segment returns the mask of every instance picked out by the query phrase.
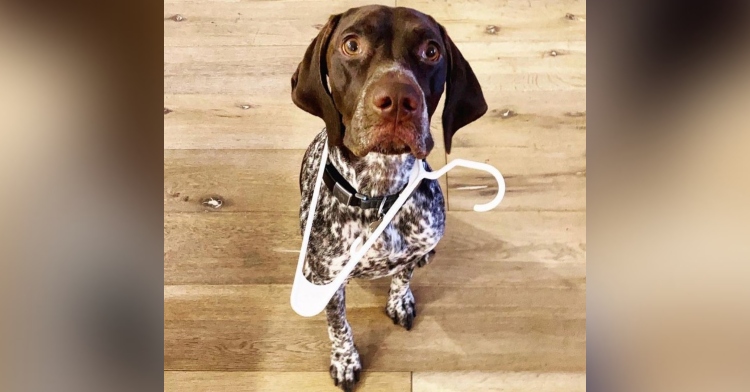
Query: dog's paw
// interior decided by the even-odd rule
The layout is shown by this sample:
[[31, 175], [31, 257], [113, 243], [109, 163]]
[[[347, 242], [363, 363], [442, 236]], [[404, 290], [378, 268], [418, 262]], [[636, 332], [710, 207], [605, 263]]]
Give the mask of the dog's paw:
[[417, 261], [416, 266], [419, 268], [423, 267], [430, 263], [434, 257], [435, 253], [435, 250], [432, 250], [426, 254]]
[[329, 369], [332, 379], [333, 377], [334, 385], [339, 387], [346, 392], [351, 392], [356, 384], [360, 379], [360, 375], [362, 367], [359, 355], [357, 349], [352, 346], [348, 349], [341, 349], [333, 348], [331, 356], [331, 365]]
[[414, 319], [416, 316], [416, 307], [414, 297], [410, 289], [408, 289], [402, 294], [394, 294], [394, 291], [389, 292], [389, 296], [385, 311], [395, 324], [400, 325], [409, 331], [412, 328]]

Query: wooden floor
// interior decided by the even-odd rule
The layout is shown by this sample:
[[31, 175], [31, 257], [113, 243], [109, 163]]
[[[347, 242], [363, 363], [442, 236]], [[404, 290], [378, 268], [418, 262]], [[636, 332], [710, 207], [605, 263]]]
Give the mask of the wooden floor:
[[[471, 211], [472, 204], [487, 201], [494, 192], [491, 177], [454, 169], [442, 183], [449, 209], [446, 236], [437, 249], [435, 263], [415, 273], [413, 288], [420, 312], [410, 333], [392, 324], [384, 312], [388, 280], [356, 281], [349, 285], [347, 300], [350, 320], [366, 371], [358, 391], [585, 391], [586, 195], [586, 53], [585, 2], [572, 0], [466, 1], [392, 0], [383, 4], [413, 7], [434, 16], [446, 28], [478, 75], [491, 110], [485, 117], [457, 133], [450, 159], [459, 157], [493, 164], [507, 177], [507, 196], [499, 208], [486, 214]], [[164, 18], [165, 234], [165, 391], [336, 391], [328, 375], [329, 344], [323, 315], [308, 319], [297, 316], [289, 307], [289, 293], [301, 241], [298, 226], [298, 173], [304, 150], [324, 124], [291, 104], [288, 82], [306, 47], [328, 15], [371, 1], [166, 0]], [[444, 149], [439, 144], [429, 159], [438, 168], [447, 161]], [[440, 126], [432, 126], [436, 141], [442, 141]], [[211, 200], [222, 202], [219, 208], [210, 207]]]

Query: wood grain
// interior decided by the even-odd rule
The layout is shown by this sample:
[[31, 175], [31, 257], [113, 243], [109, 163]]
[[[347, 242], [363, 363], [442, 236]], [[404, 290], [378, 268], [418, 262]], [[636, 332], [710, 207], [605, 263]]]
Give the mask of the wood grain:
[[586, 378], [585, 373], [504, 373], [482, 372], [452, 372], [448, 373], [420, 372], [414, 372], [412, 392], [461, 392], [465, 391], [506, 392], [580, 392], [586, 390]]
[[[383, 311], [387, 293], [387, 287], [354, 284], [347, 289], [348, 316], [361, 354], [370, 371], [441, 371], [464, 370], [507, 371], [580, 371], [584, 370], [585, 324], [585, 290], [579, 287], [495, 288], [491, 291], [481, 288], [427, 286], [415, 285], [419, 316], [413, 329], [406, 331], [392, 324]], [[290, 285], [258, 285], [226, 286], [166, 286], [165, 294], [165, 370], [323, 371], [327, 368], [329, 345], [325, 338], [325, 317], [321, 315], [308, 319], [295, 316], [288, 304]]]
[[[218, 284], [289, 283], [296, 265], [301, 238], [297, 212], [241, 213], [207, 213], [166, 213], [165, 218], [165, 283], [172, 284], [196, 283], [205, 284]], [[446, 235], [438, 245], [435, 264], [424, 269], [424, 275], [432, 277], [437, 284], [468, 284], [472, 282], [494, 282], [507, 276], [510, 269], [530, 263], [542, 263], [543, 267], [554, 269], [565, 264], [576, 264], [578, 269], [560, 273], [567, 276], [585, 277], [585, 212], [522, 212], [508, 211], [477, 214], [473, 212], [448, 212]], [[524, 276], [516, 276], [520, 283], [527, 283], [538, 278], [537, 271]]]
[[[280, 99], [284, 94], [288, 100], [291, 76], [303, 56], [306, 46], [263, 47], [245, 46], [200, 46], [196, 47], [165, 47], [164, 86], [165, 94], [234, 94], [251, 96], [271, 94]], [[506, 45], [494, 45], [486, 43], [463, 43], [458, 46], [465, 58], [469, 60], [491, 103], [503, 91], [530, 91], [573, 90], [585, 87], [585, 43], [557, 41], [522, 46]], [[554, 50], [557, 56], [549, 55]], [[253, 61], [261, 57], [264, 61]]]
[[[498, 1], [390, 0], [375, 3], [415, 8], [438, 19], [476, 72], [489, 107], [487, 115], [456, 133], [451, 154], [446, 157], [440, 124], [441, 102], [430, 126], [437, 145], [430, 157], [432, 167], [442, 167], [448, 159], [464, 158], [492, 164], [505, 174], [507, 194], [499, 209], [482, 215], [469, 211], [473, 205], [489, 199], [494, 191], [494, 179], [458, 168], [441, 179], [449, 210], [446, 232], [432, 264], [415, 272], [412, 286], [419, 311], [412, 332], [393, 325], [383, 311], [390, 279], [350, 282], [347, 291], [348, 314], [366, 370], [357, 391], [585, 391], [586, 346], [586, 2], [580, 0]], [[164, 145], [165, 391], [335, 391], [327, 371], [330, 350], [324, 317], [301, 318], [289, 306], [290, 285], [300, 247], [298, 174], [303, 153], [324, 122], [298, 109], [290, 100], [290, 79], [306, 48], [330, 15], [373, 1], [244, 0], [164, 0]], [[210, 197], [223, 202], [221, 208], [210, 208], [202, 203]]]
[[299, 172], [305, 150], [259, 150], [173, 150], [165, 151], [164, 186], [164, 211], [211, 211], [215, 209], [205, 205], [204, 201], [210, 197], [222, 200], [223, 204], [218, 211], [234, 212], [239, 211], [299, 211]]
[[[370, 4], [398, 5], [413, 8], [431, 15], [444, 25], [455, 42], [525, 42], [585, 40], [586, 34], [585, 26], [586, 10], [584, 1], [566, 0], [523, 1], [519, 0], [507, 1], [500, 4], [490, 0], [463, 2], [429, 1], [343, 1], [331, 2], [309, 1], [214, 1], [208, 2], [167, 0], [165, 4], [164, 15], [165, 46], [175, 47], [194, 46], [227, 46], [246, 45], [263, 46], [286, 45], [306, 45], [317, 33], [320, 26], [326, 22], [329, 15], [343, 12], [352, 7]], [[179, 21], [175, 19], [175, 15], [183, 16]]]
[[[333, 390], [333, 384], [328, 372], [191, 372], [165, 371], [164, 392], [204, 392], [211, 391], [234, 392], [253, 392], [260, 391], [267, 392], [312, 391], [322, 391], [329, 392]], [[409, 392], [411, 388], [411, 377], [409, 372], [364, 372], [356, 391], [371, 392]]]
[[[571, 303], [571, 299], [579, 298], [585, 289], [581, 284], [562, 284], [563, 278], [553, 278], [551, 273], [544, 278], [539, 278], [538, 283], [523, 287], [503, 279], [495, 284], [487, 283], [482, 286], [471, 285], [464, 287], [453, 285], [430, 284], [421, 279], [412, 288], [420, 301], [418, 305], [429, 314], [445, 308], [463, 307], [467, 309], [485, 306], [493, 310], [502, 309], [506, 317], [527, 317], [546, 310], [550, 318], [577, 318], [583, 316], [584, 304]], [[288, 302], [291, 284], [252, 285], [169, 285], [165, 287], [165, 321], [223, 321], [278, 322], [302, 320], [287, 318], [293, 313]], [[378, 308], [384, 305], [387, 298], [389, 279], [374, 280], [352, 280], [347, 287], [347, 310]], [[524, 272], [544, 271], [538, 264], [526, 267]], [[485, 292], [487, 287], [495, 288], [495, 292], [488, 296]], [[472, 309], [475, 313], [480, 309]]]
[[[204, 203], [210, 196], [222, 200], [224, 204], [218, 211], [233, 212], [258, 211], [299, 211], [299, 172], [304, 150], [167, 150], [164, 159], [164, 210], [171, 212], [215, 211]], [[511, 147], [477, 148], [456, 148], [451, 156], [489, 163], [501, 168], [506, 180], [506, 196], [502, 205], [503, 210], [585, 210], [585, 146], [571, 146], [568, 153], [539, 148]], [[493, 177], [467, 169], [457, 168], [439, 180], [444, 193], [455, 197], [447, 203], [451, 211], [470, 211], [475, 203], [483, 202], [492, 198], [497, 187]], [[445, 165], [444, 151], [436, 150], [427, 159], [434, 169]], [[575, 150], [584, 150], [577, 156], [573, 155]]]
[[[539, 20], [549, 21], [564, 17], [568, 12], [578, 16], [574, 21], [585, 21], [586, 2], [582, 0], [539, 0], [535, 1], [519, 0], [507, 0], [500, 2], [493, 0], [476, 0], [456, 2], [437, 0], [397, 0], [398, 6], [414, 8], [432, 16], [439, 21], [506, 21], [511, 22], [516, 21]], [[580, 33], [576, 38], [585, 39]], [[524, 30], [537, 30], [531, 27]]]
[[[371, 4], [395, 5], [395, 1], [360, 0], [324, 1], [172, 1], [166, 0], [164, 10], [164, 37], [165, 47], [254, 45], [252, 46], [307, 45], [317, 34], [322, 25], [326, 23], [330, 15], [342, 12], [350, 8]], [[175, 20], [174, 15], [182, 15], [181, 21]]]
[[283, 94], [283, 99], [290, 101], [282, 104], [267, 103], [256, 96], [228, 95], [173, 95], [165, 96], [165, 107], [170, 111], [164, 118], [164, 146], [169, 149], [306, 149], [317, 133], [321, 131], [325, 125], [322, 120], [304, 112], [292, 104], [288, 91]]
[[[164, 117], [165, 134], [164, 139], [165, 149], [306, 149], [314, 137], [324, 126], [323, 121], [302, 111], [291, 103], [273, 103], [262, 93], [248, 95], [228, 94], [181, 94], [165, 96], [165, 107], [169, 111]], [[489, 111], [486, 116], [459, 131], [454, 138], [454, 146], [488, 145], [493, 146], [506, 144], [518, 146], [528, 142], [537, 143], [546, 141], [553, 146], [557, 143], [569, 143], [569, 138], [585, 141], [586, 99], [585, 89], [564, 91], [504, 91], [495, 98], [488, 98]], [[441, 104], [433, 118], [431, 129], [437, 148], [442, 148]], [[284, 90], [276, 100], [290, 100], [288, 91]], [[469, 133], [479, 137], [473, 140], [466, 138]]]
[[[205, 211], [215, 211], [215, 209], [205, 205], [205, 201], [212, 197], [222, 200], [223, 204], [218, 211], [227, 212], [258, 211], [299, 211], [300, 196], [299, 185], [299, 173], [305, 150], [261, 150], [166, 150], [164, 158], [164, 210], [172, 212]], [[437, 148], [426, 160], [435, 167], [445, 166], [445, 152]], [[445, 177], [439, 180], [443, 189], [448, 189]]]

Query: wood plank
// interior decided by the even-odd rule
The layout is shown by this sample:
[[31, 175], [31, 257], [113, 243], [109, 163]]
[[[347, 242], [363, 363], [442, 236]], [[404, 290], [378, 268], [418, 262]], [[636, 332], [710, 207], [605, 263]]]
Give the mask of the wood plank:
[[[233, 76], [247, 74], [259, 75], [282, 74], [284, 70], [277, 69], [274, 65], [288, 67], [293, 66], [292, 72], [302, 59], [308, 45], [285, 45], [277, 47], [229, 46], [217, 46], [165, 47], [164, 75], [175, 76], [188, 74], [201, 76], [220, 75]], [[458, 47], [466, 59], [472, 62], [472, 69], [476, 72], [480, 70], [508, 73], [545, 74], [551, 71], [576, 75], [584, 72], [586, 45], [585, 41], [546, 41], [531, 43], [461, 43]], [[263, 58], [262, 63], [256, 58]]]
[[[427, 284], [424, 278], [414, 282], [413, 289], [414, 293], [426, 315], [436, 315], [443, 310], [457, 307], [474, 308], [486, 307], [475, 311], [493, 311], [500, 312], [509, 317], [518, 317], [579, 318], [585, 316], [585, 303], [581, 300], [585, 294], [585, 286], [581, 284], [570, 285], [562, 284], [562, 278], [555, 279], [549, 273], [544, 281], [531, 274], [543, 271], [544, 267], [532, 264], [528, 268], [523, 268], [522, 287], [517, 283], [503, 282], [498, 279], [497, 284], [488, 286]], [[251, 285], [166, 285], [164, 293], [165, 304], [164, 321], [240, 321], [272, 323], [288, 322], [293, 313], [288, 301], [292, 284]], [[385, 305], [387, 298], [389, 279], [374, 280], [352, 280], [347, 287], [347, 311], [365, 311], [370, 308], [379, 308]], [[526, 286], [526, 278], [531, 283]], [[320, 320], [326, 321], [321, 315]]]
[[291, 76], [304, 55], [305, 46], [294, 46], [281, 48], [271, 47], [219, 47], [205, 46], [207, 47], [164, 48], [165, 63], [164, 68], [164, 94], [229, 94], [244, 95], [251, 98], [273, 94], [277, 97], [285, 96], [289, 99], [290, 84]]
[[[555, 284], [578, 286], [583, 284], [586, 246], [585, 212], [494, 211], [485, 213], [465, 212], [449, 212], [445, 237], [438, 245], [435, 264], [421, 270], [417, 275], [421, 283], [442, 285], [451, 284], [496, 285], [520, 267], [519, 273], [535, 268], [539, 279], [552, 279]], [[169, 213], [165, 214], [164, 251], [165, 284], [224, 284], [289, 283], [295, 269], [301, 238], [297, 212], [257, 213]], [[443, 269], [450, 271], [449, 275], [440, 274]], [[532, 263], [541, 263], [538, 267], [531, 267]], [[568, 267], [568, 263], [579, 267]]]
[[[319, 391], [328, 392], [335, 391], [329, 372], [192, 372], [168, 371], [164, 373], [164, 392], [198, 392], [209, 391], [238, 392], [242, 391], [251, 392], [261, 391], [265, 392], [312, 391]], [[364, 371], [360, 381], [357, 385], [357, 391], [386, 392], [409, 392], [411, 388], [411, 375], [407, 372], [374, 372]]]
[[[324, 126], [323, 120], [303, 112], [292, 103], [287, 89], [276, 98], [270, 98], [261, 94], [253, 95], [191, 94], [165, 95], [165, 108], [169, 110], [164, 116], [164, 144], [166, 149], [254, 149], [261, 148], [284, 149], [306, 149], [312, 139]], [[541, 92], [508, 91], [488, 99], [489, 111], [483, 118], [459, 131], [454, 138], [454, 147], [484, 146], [520, 145], [530, 142], [538, 145], [546, 142], [552, 146], [559, 142], [578, 141], [585, 136], [586, 104], [586, 90]], [[442, 148], [441, 104], [433, 119], [431, 129], [437, 148]], [[475, 140], [465, 137], [475, 133], [479, 138]]]
[[[429, 286], [415, 286], [414, 292], [420, 313], [411, 332], [392, 324], [383, 311], [388, 288], [360, 284], [354, 281], [347, 290], [348, 316], [364, 363], [370, 371], [439, 371], [462, 370], [503, 371], [583, 371], [585, 367], [585, 288], [473, 288]], [[329, 345], [324, 314], [307, 319], [295, 315], [288, 304], [290, 285], [246, 285], [242, 286], [165, 286], [165, 370], [323, 371], [328, 367]]]
[[287, 282], [293, 271], [301, 242], [299, 220], [296, 213], [208, 213], [202, 214], [178, 213], [166, 213], [164, 225], [164, 245], [165, 283], [186, 282], [199, 282], [224, 283], [240, 281], [244, 283], [271, 282], [279, 281]]
[[[506, 209], [581, 210], [585, 208], [586, 159], [586, 112], [569, 111], [560, 116], [528, 114], [509, 104], [507, 109], [492, 109], [488, 115], [456, 134], [451, 159], [458, 157], [492, 163], [506, 176], [507, 194], [502, 206]], [[254, 197], [270, 188], [256, 187], [232, 177], [242, 171], [247, 176], [253, 176], [250, 170], [259, 170], [258, 174], [264, 174], [271, 169], [271, 178], [284, 180], [284, 195], [294, 196], [294, 200], [285, 198], [285, 210], [296, 210], [298, 162], [304, 152], [296, 151], [292, 153], [277, 152], [266, 154], [258, 152], [258, 160], [239, 157], [245, 153], [215, 152], [165, 153], [166, 199], [175, 201], [183, 199], [167, 197], [178, 193], [193, 198], [191, 203], [164, 203], [169, 211], [194, 211], [200, 209], [200, 197], [207, 193], [220, 194], [231, 190], [195, 182], [197, 194], [191, 197], [188, 191], [174, 186], [184, 180], [180, 175], [193, 176], [195, 170], [204, 171], [203, 177], [194, 180], [217, 181], [240, 189], [233, 189], [238, 203], [235, 210], [253, 210], [252, 204], [260, 204], [269, 199]], [[304, 148], [316, 131], [299, 128], [302, 132], [291, 133], [281, 132], [264, 133], [242, 132], [242, 141], [220, 132], [212, 133], [209, 127], [206, 133], [193, 129], [195, 137], [186, 143], [186, 147], [209, 145], [214, 139], [221, 142], [216, 147], [252, 145], [269, 148], [279, 145]], [[444, 190], [448, 189], [449, 209], [454, 210], [470, 210], [473, 204], [484, 199], [495, 188], [493, 179], [466, 170], [456, 169], [445, 178], [440, 179]], [[443, 167], [443, 151], [435, 150], [428, 161], [435, 167]], [[194, 155], [196, 161], [212, 165], [204, 170], [190, 163], [189, 155]], [[170, 134], [183, 136], [182, 129], [191, 128], [187, 120]], [[269, 158], [274, 164], [270, 166], [252, 164]], [[442, 143], [437, 128], [433, 125], [439, 149]], [[289, 107], [291, 113], [302, 112], [293, 107]], [[508, 110], [514, 110], [509, 117], [503, 115]], [[301, 116], [319, 121], [303, 112]], [[270, 118], [267, 114], [257, 118]], [[241, 198], [250, 203], [243, 204]], [[170, 133], [167, 127], [166, 139]], [[284, 174], [277, 170], [284, 168]], [[189, 166], [183, 169], [179, 165]]]
[[487, 17], [464, 20], [456, 20], [438, 19], [439, 23], [443, 25], [453, 41], [459, 44], [474, 43], [529, 43], [563, 41], [571, 42], [585, 40], [586, 35], [585, 22], [580, 21], [580, 17], [585, 19], [585, 14], [579, 14], [573, 17], [579, 20], [570, 20], [566, 17], [566, 13], [555, 13], [547, 16], [543, 15], [525, 14], [519, 19], [515, 20], [509, 17], [499, 16], [495, 13], [489, 13]]
[[257, 104], [255, 99], [232, 98], [234, 96], [215, 95], [210, 97], [185, 95], [165, 97], [165, 106], [170, 112], [164, 117], [164, 148], [169, 149], [295, 149], [305, 150], [317, 133], [321, 131], [325, 125], [322, 120], [303, 111], [293, 104], [289, 95], [285, 94], [284, 98], [290, 102], [283, 104]]
[[[487, 148], [455, 149], [449, 159], [461, 158], [488, 163], [498, 168], [504, 175], [506, 186], [506, 194], [500, 208], [515, 210], [543, 210], [584, 211], [586, 207], [586, 165], [584, 153], [572, 150], [568, 155], [563, 151], [535, 151], [525, 147], [510, 147], [506, 148]], [[476, 203], [491, 199], [496, 194], [497, 184], [492, 176], [465, 169], [458, 168], [448, 173], [449, 208], [454, 211], [462, 211], [471, 210]]]
[[472, 390], [490, 392], [577, 392], [586, 390], [586, 376], [584, 372], [574, 373], [503, 373], [481, 372], [414, 372], [412, 392], [448, 392], [453, 391], [460, 392]]
[[[303, 56], [306, 46], [265, 47], [236, 46], [224, 47], [200, 46], [179, 48], [165, 47], [164, 88], [166, 94], [226, 94], [245, 95], [249, 97], [272, 94], [288, 95], [290, 90], [290, 78]], [[481, 43], [464, 43], [460, 45], [461, 52], [471, 64], [488, 98], [494, 98], [500, 93], [506, 91], [529, 91], [574, 90], [585, 87], [585, 42], [552, 42], [526, 45], [509, 44], [501, 45]], [[554, 49], [556, 56], [548, 55]], [[255, 60], [262, 57], [262, 63]]]
[[[297, 212], [299, 208], [299, 168], [305, 151], [299, 150], [166, 150], [165, 154], [164, 183], [164, 210], [171, 212], [190, 212], [211, 211], [218, 212], [281, 211]], [[577, 147], [585, 151], [585, 145], [576, 147], [570, 147], [570, 151], [554, 151], [521, 147], [456, 148], [450, 159], [460, 157], [493, 164], [501, 170], [506, 179], [506, 197], [499, 208], [505, 210], [585, 210], [585, 152], [578, 152]], [[496, 181], [488, 175], [467, 169], [457, 168], [439, 180], [444, 193], [449, 195], [447, 203], [451, 211], [471, 211], [474, 204], [484, 202], [494, 196]], [[436, 150], [427, 160], [435, 169], [445, 165], [444, 152]], [[206, 206], [205, 201], [211, 197], [222, 200], [223, 206], [217, 210]]]
[[299, 211], [300, 200], [299, 173], [304, 150], [164, 150], [164, 211], [208, 211], [214, 208], [206, 206], [203, 202], [210, 197], [222, 200], [223, 204], [220, 211]]
[[[212, 1], [208, 2], [186, 1], [165, 1], [164, 12], [164, 47], [197, 46], [257, 45], [269, 46], [280, 45], [307, 45], [318, 33], [321, 26], [326, 23], [330, 15], [342, 12], [350, 8], [371, 4], [395, 5], [395, 1], [347, 0], [333, 2], [296, 0], [297, 1]], [[183, 18], [177, 22], [174, 16], [179, 14]]]
[[478, 0], [455, 2], [440, 0], [397, 0], [397, 6], [414, 8], [432, 16], [439, 21], [467, 21], [479, 20], [484, 21], [503, 20], [511, 22], [528, 20], [530, 18], [537, 18], [545, 20], [553, 20], [559, 17], [564, 17], [568, 12], [580, 17], [575, 21], [585, 21], [586, 2], [582, 0], [538, 0], [534, 1], [520, 0], [505, 0], [501, 2], [493, 0]]
[[[212, 207], [207, 207], [204, 203], [210, 196], [223, 201], [220, 211], [236, 212], [241, 211], [283, 211], [298, 212], [300, 203], [299, 173], [304, 150], [166, 150], [164, 154], [164, 209], [171, 212], [202, 211], [213, 211]], [[434, 167], [441, 167], [445, 165], [445, 152], [436, 148], [426, 160]], [[445, 177], [439, 180], [443, 189], [448, 189]]]
[[[463, 129], [454, 136], [452, 153], [448, 159], [461, 158], [493, 164], [502, 172], [506, 181], [506, 194], [502, 207], [507, 209], [572, 210], [586, 210], [586, 117], [584, 96], [575, 104], [584, 106], [578, 110], [566, 110], [550, 111], [545, 115], [525, 112], [530, 108], [520, 108], [512, 103], [490, 110], [488, 114], [470, 126]], [[494, 178], [474, 171], [459, 168], [447, 174], [448, 180], [449, 206], [450, 210], [468, 210], [479, 200], [494, 194], [497, 188]]]
[[[320, 26], [326, 22], [329, 15], [342, 12], [349, 8], [374, 3], [394, 6], [395, 1], [357, 1], [348, 0], [337, 2], [301, 1], [272, 1], [224, 2], [166, 1], [164, 13], [164, 37], [166, 46], [287, 45], [306, 45], [317, 33]], [[586, 40], [585, 22], [586, 14], [584, 1], [565, 0], [525, 1], [509, 1], [500, 6], [488, 0], [456, 3], [441, 1], [410, 0], [406, 1], [399, 0], [398, 5], [417, 9], [434, 17], [444, 25], [455, 42], [525, 42]], [[179, 22], [173, 17], [178, 14], [182, 16]]]
[[[527, 148], [533, 151], [558, 151], [564, 153], [585, 151], [586, 133], [586, 122], [587, 116], [585, 111], [555, 111], [551, 106], [539, 112], [531, 112], [526, 108], [520, 108], [508, 103], [497, 108], [490, 108], [487, 114], [472, 124], [460, 130], [454, 135], [452, 147], [457, 149], [506, 148]], [[538, 102], [529, 102], [531, 106]]]

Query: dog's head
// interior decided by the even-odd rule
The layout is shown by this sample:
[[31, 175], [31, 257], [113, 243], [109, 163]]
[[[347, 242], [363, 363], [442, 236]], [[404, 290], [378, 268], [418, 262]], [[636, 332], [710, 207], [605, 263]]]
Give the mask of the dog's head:
[[411, 153], [418, 158], [425, 158], [434, 146], [429, 124], [446, 85], [447, 94], [442, 118], [446, 151], [450, 152], [452, 138], [457, 130], [482, 116], [488, 110], [480, 86], [471, 68], [441, 25], [432, 18], [415, 10], [401, 7], [368, 6], [351, 9], [343, 14], [333, 15], [307, 49], [304, 58], [292, 78], [292, 99], [298, 107], [325, 120], [330, 145], [344, 146], [355, 155], [361, 157], [372, 151], [387, 154]]

